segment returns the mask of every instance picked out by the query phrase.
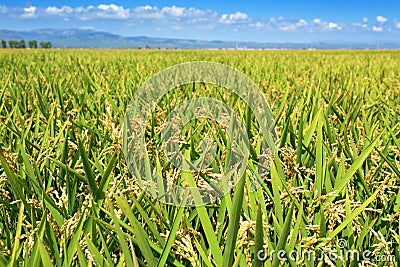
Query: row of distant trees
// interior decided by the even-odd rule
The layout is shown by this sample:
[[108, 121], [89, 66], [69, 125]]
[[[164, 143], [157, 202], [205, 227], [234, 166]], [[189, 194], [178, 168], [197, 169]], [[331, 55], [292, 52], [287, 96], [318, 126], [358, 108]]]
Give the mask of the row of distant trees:
[[29, 48], [33, 49], [38, 48], [50, 48], [52, 47], [52, 43], [50, 42], [40, 42], [39, 44], [37, 40], [31, 40], [26, 43], [25, 40], [19, 40], [21, 41], [14, 40], [10, 40], [8, 41], [8, 45], [7, 47], [7, 43], [5, 40], [1, 40], [1, 48]]

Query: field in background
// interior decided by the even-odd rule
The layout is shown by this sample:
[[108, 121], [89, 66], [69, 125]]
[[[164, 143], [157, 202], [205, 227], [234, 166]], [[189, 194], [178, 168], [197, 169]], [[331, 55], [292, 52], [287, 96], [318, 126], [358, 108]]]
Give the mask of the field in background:
[[[324, 251], [371, 250], [370, 261], [381, 266], [395, 266], [394, 257], [399, 261], [400, 231], [399, 223], [400, 211], [400, 52], [390, 51], [140, 51], [88, 50], [17, 51], [0, 50], [0, 265], [21, 266], [88, 266], [92, 265], [147, 266], [263, 266], [257, 259], [257, 252], [263, 250], [262, 256], [268, 255], [264, 266], [277, 266], [279, 262], [273, 251], [314, 251], [318, 257]], [[122, 122], [127, 105], [135, 90], [155, 73], [175, 64], [196, 60], [221, 62], [235, 68], [249, 76], [265, 94], [276, 120], [278, 153], [262, 186], [255, 192], [249, 192], [248, 176], [252, 174], [255, 157], [250, 160], [247, 174], [233, 191], [216, 204], [193, 208], [167, 206], [152, 199], [137, 186], [125, 163], [122, 148]], [[166, 175], [177, 175], [164, 159], [158, 144], [157, 126], [170, 108], [191, 95], [179, 90], [158, 105], [154, 123], [149, 123], [148, 145], [158, 170]], [[212, 136], [213, 123], [205, 121], [188, 125], [191, 139], [183, 148], [189, 156], [195, 157], [194, 149], [203, 132]], [[255, 140], [258, 128], [248, 110], [238, 105], [237, 109]], [[196, 94], [224, 99], [223, 89], [196, 86]], [[322, 262], [300, 258], [297, 262], [292, 260], [282, 261], [285, 266], [323, 266]], [[322, 260], [333, 266], [350, 266], [345, 256], [334, 262], [325, 255]], [[213, 138], [221, 143], [221, 157], [215, 164], [223, 163], [224, 133]]]

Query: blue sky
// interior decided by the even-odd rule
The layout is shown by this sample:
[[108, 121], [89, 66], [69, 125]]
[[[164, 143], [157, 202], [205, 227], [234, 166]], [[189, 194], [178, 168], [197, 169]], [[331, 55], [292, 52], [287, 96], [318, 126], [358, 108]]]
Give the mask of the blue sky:
[[26, 30], [46, 28], [77, 28], [98, 30], [128, 36], [146, 35], [151, 36], [179, 38], [189, 38], [209, 40], [225, 40], [273, 42], [316, 42], [325, 41], [348, 42], [369, 42], [400, 41], [400, 1], [345, 1], [341, 0], [331, 1], [268, 1], [233, 1], [209, 0], [192, 2], [184, 1], [119, 1], [115, 0], [105, 1], [64, 1], [33, 1], [10, 1], [0, 0], [0, 29], [19, 30]]

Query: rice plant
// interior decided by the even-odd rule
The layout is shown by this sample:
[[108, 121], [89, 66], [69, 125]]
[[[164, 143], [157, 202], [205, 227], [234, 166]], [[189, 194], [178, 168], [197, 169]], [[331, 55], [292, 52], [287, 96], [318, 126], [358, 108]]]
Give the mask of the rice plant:
[[[288, 266], [356, 266], [360, 265], [397, 266], [399, 261], [400, 229], [400, 119], [400, 51], [117, 51], [100, 50], [3, 51], [0, 56], [0, 266]], [[122, 129], [125, 111], [136, 90], [154, 74], [170, 66], [189, 61], [209, 61], [223, 63], [244, 73], [261, 88], [275, 118], [277, 134], [277, 151], [273, 154], [268, 174], [256, 191], [251, 190], [251, 180], [257, 171], [257, 139], [260, 129], [252, 114], [240, 99], [223, 88], [205, 84], [188, 85], [178, 90], [172, 90], [157, 103], [151, 120], [147, 122], [147, 148], [157, 172], [177, 183], [206, 181], [207, 175], [176, 170], [169, 162], [161, 146], [160, 127], [172, 109], [186, 99], [197, 97], [213, 97], [231, 106], [240, 116], [249, 134], [252, 149], [245, 174], [230, 192], [214, 203], [196, 207], [181, 207], [164, 204], [154, 199], [139, 187], [136, 177], [129, 172], [123, 153]], [[209, 167], [216, 171], [224, 165], [228, 153], [226, 133], [210, 120], [198, 119], [187, 124], [181, 134], [181, 149], [187, 158], [198, 159], [200, 141], [207, 136], [217, 144], [217, 156]], [[326, 254], [336, 250], [336, 257]]]

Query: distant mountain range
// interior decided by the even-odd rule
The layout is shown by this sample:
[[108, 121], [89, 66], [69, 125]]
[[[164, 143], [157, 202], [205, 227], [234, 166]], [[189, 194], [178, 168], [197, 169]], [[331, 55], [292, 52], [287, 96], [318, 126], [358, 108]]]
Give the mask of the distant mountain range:
[[215, 40], [209, 41], [204, 40], [182, 39], [164, 38], [141, 36], [127, 37], [114, 34], [86, 29], [37, 29], [39, 30], [22, 31], [0, 30], [0, 39], [9, 40], [37, 40], [41, 42], [51, 41], [54, 48], [122, 48], [126, 49], [131, 48], [144, 48], [147, 46], [151, 48], [172, 49], [178, 48], [179, 49], [400, 49], [400, 43], [392, 42], [378, 44], [374, 43], [326, 43], [322, 42], [316, 43], [287, 43], [265, 42], [251, 42], [219, 41]]

